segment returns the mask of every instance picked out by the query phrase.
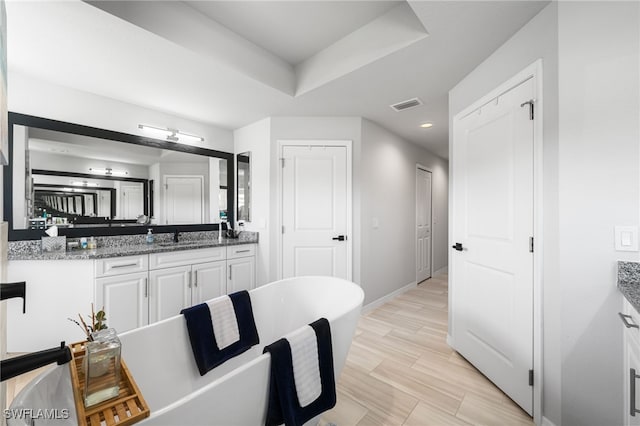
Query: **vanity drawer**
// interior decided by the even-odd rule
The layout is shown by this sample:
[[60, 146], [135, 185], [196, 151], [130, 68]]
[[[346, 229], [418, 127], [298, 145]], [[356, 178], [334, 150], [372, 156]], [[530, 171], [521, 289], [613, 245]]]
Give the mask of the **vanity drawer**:
[[159, 253], [149, 254], [149, 268], [150, 270], [202, 263], [212, 261], [225, 260], [225, 247], [216, 247], [214, 248], [205, 248], [201, 249]]
[[99, 259], [95, 261], [95, 277], [101, 277], [112, 276], [131, 273], [142, 272], [146, 272], [148, 269], [148, 255], [136, 255], [138, 256], [117, 257], [105, 259]]
[[246, 244], [242, 245], [226, 246], [227, 254], [226, 252], [227, 259], [231, 259], [244, 257], [255, 256], [255, 250], [256, 244]]

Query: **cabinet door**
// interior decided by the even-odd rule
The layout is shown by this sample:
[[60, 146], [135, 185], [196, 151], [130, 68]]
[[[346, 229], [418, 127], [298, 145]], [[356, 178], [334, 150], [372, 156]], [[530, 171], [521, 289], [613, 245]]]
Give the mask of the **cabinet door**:
[[255, 288], [255, 257], [247, 257], [243, 258], [239, 258], [230, 260], [227, 261], [227, 292], [228, 294], [243, 290], [250, 290]]
[[96, 311], [104, 307], [107, 325], [116, 329], [118, 333], [124, 332], [148, 324], [147, 278], [147, 272], [141, 272], [137, 273], [121, 275], [96, 279], [96, 294], [95, 307]]
[[625, 338], [624, 361], [625, 366], [624, 377], [625, 386], [624, 393], [625, 425], [630, 425], [635, 426], [640, 425], [640, 412], [634, 412], [634, 415], [630, 414], [633, 408], [640, 410], [640, 377], [633, 376], [633, 370], [636, 375], [640, 376], [640, 348], [634, 340]]
[[194, 305], [220, 296], [226, 294], [226, 273], [224, 261], [218, 261], [192, 265], [192, 271], [193, 282], [192, 289], [192, 304]]
[[191, 269], [190, 265], [181, 267], [153, 270], [149, 272], [149, 323], [159, 321], [179, 314], [182, 309], [191, 305], [190, 273]]

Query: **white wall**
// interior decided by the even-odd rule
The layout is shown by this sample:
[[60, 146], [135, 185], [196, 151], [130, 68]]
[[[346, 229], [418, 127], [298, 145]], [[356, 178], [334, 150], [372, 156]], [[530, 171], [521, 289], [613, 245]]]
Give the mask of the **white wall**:
[[[29, 150], [31, 169], [39, 169], [90, 174], [90, 168], [99, 168], [110, 167], [115, 170], [126, 170], [129, 174], [125, 177], [148, 179], [148, 167], [140, 165], [110, 161], [106, 165], [104, 160], [97, 160], [89, 158], [76, 157], [39, 151]], [[99, 178], [100, 174], [95, 176]]]
[[270, 273], [271, 255], [271, 213], [271, 199], [275, 200], [275, 195], [271, 196], [270, 188], [271, 162], [271, 143], [270, 139], [271, 129], [271, 119], [267, 118], [234, 131], [235, 153], [251, 152], [251, 221], [245, 223], [245, 230], [259, 232], [259, 242], [257, 264], [257, 285], [263, 285], [273, 280]]
[[176, 128], [189, 133], [197, 134], [205, 138], [204, 142], [191, 145], [228, 152], [233, 152], [233, 136], [231, 131], [206, 124], [178, 117], [109, 98], [42, 81], [12, 70], [8, 83], [9, 96], [8, 105], [10, 111], [127, 133], [149, 137], [150, 135], [137, 128], [139, 124], [147, 124], [162, 127]]
[[[359, 224], [361, 231], [361, 284], [365, 292], [365, 304], [370, 303], [416, 281], [416, 164], [421, 164], [432, 170], [433, 204], [433, 231], [434, 271], [447, 265], [448, 193], [448, 162], [413, 144], [409, 143], [373, 122], [362, 119], [361, 182], [361, 214]], [[379, 224], [377, 229], [373, 227], [374, 217]]]
[[623, 423], [622, 325], [617, 315], [620, 310], [622, 297], [616, 287], [616, 260], [639, 260], [638, 252], [615, 252], [614, 247], [614, 225], [638, 225], [640, 203], [640, 2], [558, 2], [559, 42], [559, 241], [560, 281], [562, 292], [562, 425], [610, 425]]
[[[259, 282], [277, 280], [277, 208], [276, 204], [277, 184], [277, 172], [279, 165], [278, 140], [351, 140], [353, 144], [353, 260], [353, 279], [365, 289], [365, 303], [369, 303], [415, 281], [415, 163], [420, 163], [432, 169], [434, 174], [434, 213], [437, 224], [434, 230], [434, 246], [436, 250], [434, 261], [434, 271], [447, 265], [447, 166], [447, 161], [405, 141], [373, 123], [358, 117], [272, 117], [237, 130], [234, 134], [237, 153], [252, 151], [252, 214], [254, 218], [246, 228], [260, 232]], [[381, 225], [376, 233], [370, 227], [373, 209], [378, 214]], [[381, 277], [395, 270], [389, 280]], [[364, 201], [371, 208], [365, 212]]]

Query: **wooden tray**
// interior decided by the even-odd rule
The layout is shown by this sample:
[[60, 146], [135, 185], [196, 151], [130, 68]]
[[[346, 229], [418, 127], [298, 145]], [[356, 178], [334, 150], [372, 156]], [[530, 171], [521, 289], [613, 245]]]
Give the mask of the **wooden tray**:
[[125, 363], [121, 357], [121, 376], [118, 396], [90, 407], [85, 407], [83, 398], [85, 383], [82, 362], [85, 355], [85, 342], [79, 342], [69, 345], [73, 358], [69, 363], [77, 415], [79, 425], [85, 426], [127, 426], [142, 420], [150, 415], [150, 410]]

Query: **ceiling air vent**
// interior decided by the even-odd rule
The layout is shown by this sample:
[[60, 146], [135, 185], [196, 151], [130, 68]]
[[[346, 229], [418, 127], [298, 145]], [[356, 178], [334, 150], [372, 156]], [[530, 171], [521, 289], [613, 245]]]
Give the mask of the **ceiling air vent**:
[[392, 109], [393, 109], [398, 112], [419, 106], [423, 104], [423, 102], [418, 98], [413, 98], [408, 100], [407, 100], [394, 104], [390, 105]]

